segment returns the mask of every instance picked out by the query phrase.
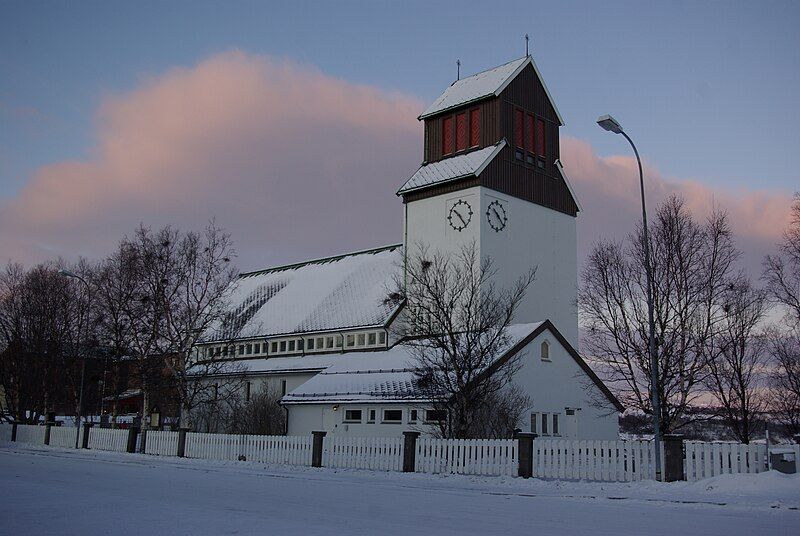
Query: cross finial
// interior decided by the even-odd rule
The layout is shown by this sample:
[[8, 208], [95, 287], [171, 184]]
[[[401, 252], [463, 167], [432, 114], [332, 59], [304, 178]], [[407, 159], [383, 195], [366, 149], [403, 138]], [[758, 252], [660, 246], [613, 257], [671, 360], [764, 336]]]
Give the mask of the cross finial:
[[526, 58], [529, 54], [529, 36], [527, 32], [524, 37], [525, 41], [526, 51]]
[[456, 62], [457, 66], [457, 80], [460, 80], [460, 67], [461, 63], [459, 58]]

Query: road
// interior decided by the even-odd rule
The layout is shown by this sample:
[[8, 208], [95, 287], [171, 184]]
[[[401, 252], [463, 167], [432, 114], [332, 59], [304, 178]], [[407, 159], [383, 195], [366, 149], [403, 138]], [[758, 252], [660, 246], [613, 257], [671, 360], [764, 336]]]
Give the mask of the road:
[[617, 485], [540, 482], [511, 479], [478, 478], [273, 467], [244, 463], [185, 460], [136, 455], [27, 447], [6, 443], [0, 445], [0, 534], [116, 534], [167, 534], [171, 535], [238, 534], [322, 535], [333, 534], [394, 535], [538, 534], [577, 535], [684, 535], [787, 534], [800, 524], [800, 513], [789, 505], [767, 500], [733, 500], [717, 496], [693, 498], [691, 503], [681, 503], [681, 497], [690, 497], [694, 488], [667, 487], [653, 483]]

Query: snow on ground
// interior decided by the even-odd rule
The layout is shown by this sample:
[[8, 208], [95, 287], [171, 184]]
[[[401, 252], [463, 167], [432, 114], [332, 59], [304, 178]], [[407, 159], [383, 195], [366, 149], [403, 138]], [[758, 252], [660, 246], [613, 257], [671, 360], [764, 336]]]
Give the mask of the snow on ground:
[[465, 535], [469, 534], [646, 535], [682, 535], [791, 534], [800, 524], [800, 475], [784, 475], [773, 472], [756, 475], [726, 475], [694, 483], [595, 483], [393, 473], [272, 466], [244, 462], [216, 462], [92, 451], [80, 451], [0, 443], [0, 534], [264, 534]]

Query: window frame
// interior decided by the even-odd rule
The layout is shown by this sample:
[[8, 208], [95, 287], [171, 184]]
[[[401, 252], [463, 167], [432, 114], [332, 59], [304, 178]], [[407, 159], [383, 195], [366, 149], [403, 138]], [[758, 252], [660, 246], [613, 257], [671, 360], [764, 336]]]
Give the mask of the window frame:
[[[384, 408], [382, 411], [382, 419], [381, 424], [402, 424], [403, 422], [404, 411], [401, 407], [400, 409], [396, 408]], [[387, 412], [399, 412], [399, 419], [393, 420], [387, 419]]]
[[[363, 410], [359, 408], [357, 409], [344, 409], [343, 414], [343, 418], [342, 422], [348, 424], [361, 424], [363, 421]], [[357, 419], [353, 417], [348, 417], [348, 413], [358, 412], [358, 417]]]

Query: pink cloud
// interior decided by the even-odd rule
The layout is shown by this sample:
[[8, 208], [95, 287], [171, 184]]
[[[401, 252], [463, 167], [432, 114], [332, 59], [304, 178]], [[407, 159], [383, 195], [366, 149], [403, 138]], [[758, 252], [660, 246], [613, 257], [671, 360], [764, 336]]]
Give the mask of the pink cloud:
[[[60, 255], [96, 257], [109, 252], [120, 238], [142, 222], [154, 226], [169, 223], [196, 229], [213, 216], [234, 235], [242, 270], [402, 241], [402, 203], [393, 193], [416, 168], [422, 157], [422, 127], [415, 119], [425, 104], [414, 97], [332, 78], [311, 67], [236, 51], [213, 56], [190, 68], [176, 68], [146, 80], [130, 92], [108, 96], [96, 111], [96, 142], [88, 158], [41, 167], [18, 195], [0, 207], [0, 262], [9, 258], [29, 263]], [[600, 236], [623, 237], [639, 218], [637, 171], [632, 157], [600, 158], [585, 141], [563, 138], [562, 158], [585, 208], [578, 222], [581, 254]], [[788, 218], [789, 193], [713, 188], [699, 182], [668, 179], [648, 165], [647, 184], [651, 205], [673, 192], [682, 193], [699, 216], [716, 204], [729, 210], [734, 227], [753, 267], [772, 248]]]
[[[765, 254], [771, 252], [789, 222], [791, 199], [789, 192], [711, 187], [695, 180], [682, 180], [665, 177], [655, 168], [644, 161], [645, 184], [649, 214], [654, 211], [658, 203], [671, 194], [681, 195], [694, 215], [701, 220], [715, 208], [727, 210], [738, 247], [743, 250], [743, 265], [755, 275], [759, 274], [761, 260]], [[583, 256], [599, 237], [621, 239], [641, 220], [638, 168], [634, 156], [599, 157], [587, 142], [565, 136], [561, 141], [562, 159], [585, 210], [579, 217], [579, 256]]]
[[336, 79], [307, 66], [234, 51], [210, 57], [191, 68], [178, 68], [148, 80], [131, 92], [106, 98], [96, 114], [97, 144], [88, 160], [63, 162], [40, 168], [17, 198], [0, 209], [0, 249], [6, 256], [31, 262], [58, 254], [96, 256], [108, 251], [121, 236], [143, 221], [153, 226], [171, 222], [186, 227], [198, 225], [213, 216], [234, 234], [244, 268], [401, 240], [402, 209], [393, 192], [421, 161], [421, 130], [415, 118], [423, 104], [411, 97]]

